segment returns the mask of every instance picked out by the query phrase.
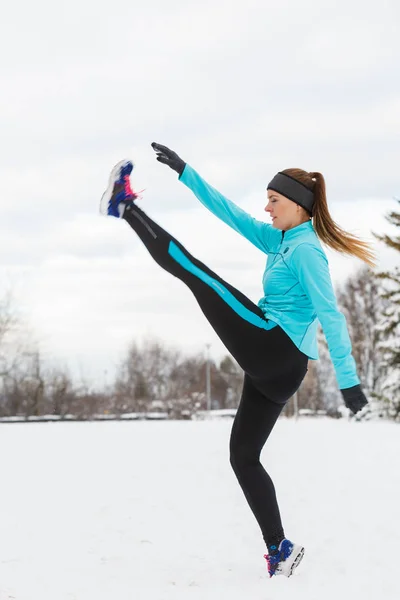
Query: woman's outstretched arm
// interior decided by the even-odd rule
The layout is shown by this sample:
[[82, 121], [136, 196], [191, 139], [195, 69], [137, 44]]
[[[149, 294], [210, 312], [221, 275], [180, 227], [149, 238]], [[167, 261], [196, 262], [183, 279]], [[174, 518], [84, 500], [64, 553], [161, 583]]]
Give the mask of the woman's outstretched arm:
[[280, 239], [280, 232], [267, 223], [257, 220], [230, 200], [224, 196], [208, 183], [190, 166], [186, 163], [174, 152], [165, 146], [159, 144], [153, 143], [153, 148], [157, 153], [157, 160], [169, 166], [178, 173], [180, 181], [185, 184], [210, 211], [228, 225], [247, 239], [263, 252], [268, 253], [273, 245], [277, 243]]

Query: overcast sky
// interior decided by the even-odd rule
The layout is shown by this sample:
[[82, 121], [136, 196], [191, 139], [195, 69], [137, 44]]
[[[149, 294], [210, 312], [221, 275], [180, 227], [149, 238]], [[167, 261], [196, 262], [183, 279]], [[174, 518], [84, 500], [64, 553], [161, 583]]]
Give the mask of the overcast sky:
[[[156, 266], [127, 223], [98, 215], [99, 201], [112, 166], [123, 157], [133, 158], [136, 166], [132, 183], [135, 189], [147, 188], [140, 206], [210, 267], [257, 302], [262, 294], [261, 280], [266, 257], [204, 209], [171, 169], [157, 162], [150, 144], [154, 140], [172, 148], [216, 188], [258, 218], [270, 222], [265, 211], [267, 183], [277, 171], [293, 166], [324, 173], [332, 217], [345, 229], [371, 240], [371, 231], [394, 232], [383, 216], [400, 206], [392, 197], [400, 194], [400, 5], [398, 0], [331, 1], [265, 0], [230, 1], [136, 0], [50, 2], [49, 0], [24, 1], [3, 7], [0, 30], [1, 93], [0, 97], [2, 217], [0, 222], [1, 292], [13, 288], [17, 306], [31, 328], [47, 360], [68, 364], [75, 372], [93, 380], [110, 379], [129, 342], [150, 333], [188, 352], [202, 350], [208, 342], [216, 359], [225, 351], [185, 286]], [[364, 263], [327, 251], [335, 286]], [[393, 267], [399, 256], [374, 241], [382, 269]]]

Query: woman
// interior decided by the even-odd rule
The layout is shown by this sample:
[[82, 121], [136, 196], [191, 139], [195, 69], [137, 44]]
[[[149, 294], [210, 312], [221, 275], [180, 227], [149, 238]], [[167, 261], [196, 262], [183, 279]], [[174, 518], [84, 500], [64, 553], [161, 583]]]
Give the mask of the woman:
[[244, 371], [244, 383], [242, 395], [231, 433], [230, 448], [231, 463], [248, 503], [260, 526], [268, 551], [265, 556], [270, 577], [279, 573], [289, 577], [304, 555], [304, 548], [285, 538], [273, 482], [259, 461], [261, 451], [285, 404], [298, 389], [307, 371], [308, 359], [318, 359], [316, 335], [319, 320], [325, 333], [340, 389], [347, 407], [355, 413], [368, 403], [360, 387], [344, 315], [338, 310], [329, 272], [328, 261], [318, 238], [336, 250], [356, 256], [373, 266], [373, 254], [366, 243], [340, 229], [332, 220], [328, 210], [323, 176], [319, 173], [307, 173], [299, 169], [291, 169], [278, 173], [267, 186], [268, 203], [265, 209], [272, 218], [272, 225], [254, 219], [208, 184], [174, 152], [161, 144], [152, 143], [158, 161], [167, 165], [178, 173], [180, 179], [208, 209], [266, 254], [268, 258], [263, 278], [264, 296], [256, 305], [195, 258], [175, 239], [147, 216], [134, 201], [139, 197], [130, 187], [129, 177], [133, 167], [131, 161], [121, 161], [112, 171], [108, 188], [102, 197], [101, 212], [124, 219], [137, 233], [153, 257], [160, 266], [183, 281], [192, 291], [204, 314], [226, 347]]

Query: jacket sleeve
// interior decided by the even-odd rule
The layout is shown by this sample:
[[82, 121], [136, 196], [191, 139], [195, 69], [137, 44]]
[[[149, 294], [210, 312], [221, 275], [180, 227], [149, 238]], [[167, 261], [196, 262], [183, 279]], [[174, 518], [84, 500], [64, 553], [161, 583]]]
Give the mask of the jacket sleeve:
[[187, 163], [179, 179], [189, 188], [206, 208], [232, 228], [243, 236], [263, 252], [268, 253], [274, 242], [277, 238], [277, 231], [269, 224], [263, 222], [256, 219], [225, 197], [214, 188], [202, 179], [200, 175], [192, 168]]
[[352, 348], [345, 317], [338, 309], [335, 293], [332, 285], [327, 257], [322, 250], [308, 243], [302, 243], [294, 249], [291, 258], [291, 263], [294, 268], [300, 284], [313, 306], [326, 338], [331, 358], [334, 366], [339, 389], [345, 389], [361, 383], [356, 371], [356, 364], [352, 354]]

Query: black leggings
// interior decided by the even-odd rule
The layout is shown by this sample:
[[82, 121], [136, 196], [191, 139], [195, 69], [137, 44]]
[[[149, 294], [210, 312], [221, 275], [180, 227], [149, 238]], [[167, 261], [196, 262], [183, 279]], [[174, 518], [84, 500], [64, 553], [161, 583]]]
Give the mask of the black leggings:
[[181, 244], [146, 215], [138, 206], [134, 204], [126, 207], [123, 217], [139, 236], [156, 262], [167, 271], [181, 280], [190, 288], [205, 316], [223, 343], [245, 373], [243, 392], [232, 430], [230, 442], [231, 463], [248, 502], [259, 524], [265, 541], [269, 544], [284, 535], [274, 487], [271, 479], [259, 461], [260, 453], [287, 400], [297, 391], [307, 371], [308, 358], [296, 346], [279, 326], [266, 330], [265, 326], [267, 322], [261, 309], [240, 292], [219, 277], [202, 263], [189, 254]]

